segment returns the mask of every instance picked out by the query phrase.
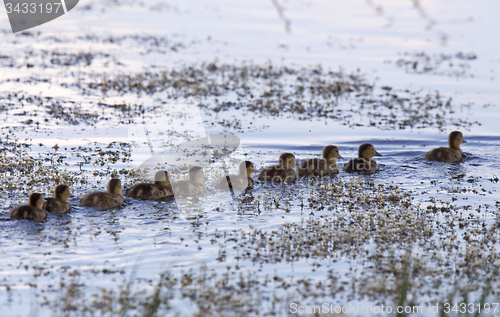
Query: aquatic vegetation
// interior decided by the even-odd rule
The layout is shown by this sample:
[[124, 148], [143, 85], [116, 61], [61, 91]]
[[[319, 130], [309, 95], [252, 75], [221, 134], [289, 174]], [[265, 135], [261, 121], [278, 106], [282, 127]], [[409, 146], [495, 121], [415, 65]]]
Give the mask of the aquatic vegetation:
[[[227, 231], [213, 229], [199, 236], [199, 242], [210, 240], [209, 244], [218, 245], [219, 251], [215, 260], [227, 268], [221, 272], [202, 266], [197, 270], [169, 269], [156, 279], [140, 282], [151, 286], [154, 291], [145, 292], [145, 287], [138, 287], [135, 292], [129, 284], [119, 286], [118, 291], [103, 289], [101, 293], [77, 297], [79, 305], [74, 305], [74, 311], [82, 315], [87, 311], [97, 309], [99, 317], [110, 311], [143, 314], [154, 312], [160, 315], [191, 314], [198, 316], [224, 316], [236, 312], [240, 314], [271, 316], [288, 310], [292, 302], [310, 303], [315, 306], [325, 302], [343, 304], [354, 298], [362, 298], [370, 302], [397, 305], [418, 305], [426, 307], [426, 303], [461, 302], [463, 298], [480, 303], [496, 298], [494, 289], [500, 286], [498, 268], [500, 259], [496, 245], [499, 233], [499, 210], [491, 212], [496, 221], [488, 224], [480, 217], [469, 216], [463, 219], [462, 210], [449, 204], [446, 209], [436, 210], [413, 204], [420, 194], [405, 190], [393, 185], [376, 184], [355, 178], [344, 181], [319, 181], [314, 184], [309, 206], [301, 205], [301, 213], [312, 211], [319, 214], [293, 223], [287, 222], [271, 230], [252, 227]], [[265, 191], [249, 202], [255, 206], [258, 199], [262, 204], [271, 200], [296, 204], [298, 196], [312, 188], [291, 189], [281, 193]], [[86, 293], [86, 286], [78, 284], [78, 279], [58, 291], [64, 298], [76, 288], [80, 294]], [[259, 215], [286, 211], [287, 207], [269, 204]], [[309, 270], [316, 273], [306, 277], [294, 268], [302, 263], [306, 263]], [[267, 270], [277, 264], [290, 268], [282, 272]], [[235, 204], [249, 204], [248, 195], [239, 199]], [[346, 260], [351, 263], [348, 269], [335, 264]], [[59, 305], [62, 301], [54, 301], [57, 311], [63, 311]]]
[[[407, 73], [416, 74], [430, 74], [442, 76], [457, 77], [463, 78], [474, 76], [468, 71], [471, 67], [470, 62], [477, 59], [477, 55], [473, 52], [463, 52], [461, 51], [454, 54], [429, 54], [423, 51], [421, 52], [406, 52], [401, 55], [405, 56], [394, 62], [397, 67], [404, 68]], [[390, 63], [390, 60], [385, 62]]]
[[[226, 64], [214, 62], [185, 66], [181, 69], [158, 71], [153, 70], [134, 74], [121, 74], [113, 78], [105, 77], [89, 83], [88, 89], [100, 91], [105, 96], [135, 94], [139, 95], [144, 94], [154, 95], [164, 100], [195, 97], [202, 108], [216, 113], [240, 109], [272, 116], [281, 116], [290, 115], [299, 120], [307, 120], [313, 118], [326, 118], [351, 126], [371, 126], [383, 129], [397, 129], [433, 127], [443, 130], [446, 126], [467, 127], [478, 123], [454, 117], [454, 106], [451, 98], [442, 97], [439, 93], [424, 93], [420, 91], [400, 91], [388, 86], [376, 88], [374, 84], [367, 81], [361, 72], [346, 73], [341, 69], [337, 71], [325, 70], [320, 66], [297, 69], [285, 66], [261, 65], [244, 62], [240, 65]], [[352, 120], [354, 115], [363, 118], [362, 122]]]

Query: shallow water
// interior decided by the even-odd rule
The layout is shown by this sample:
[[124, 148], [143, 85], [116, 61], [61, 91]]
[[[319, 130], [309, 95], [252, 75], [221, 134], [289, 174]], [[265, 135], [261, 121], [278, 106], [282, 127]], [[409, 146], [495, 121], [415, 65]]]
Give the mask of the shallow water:
[[[240, 315], [274, 314], [287, 315], [290, 301], [306, 305], [361, 303], [396, 306], [397, 282], [403, 279], [405, 263], [414, 265], [412, 291], [406, 304], [425, 305], [450, 298], [457, 303], [463, 294], [450, 295], [455, 287], [463, 290], [475, 304], [499, 264], [498, 234], [500, 134], [498, 128], [498, 37], [495, 27], [499, 6], [488, 2], [440, 1], [418, 5], [397, 1], [371, 2], [283, 1], [285, 17], [291, 21], [289, 34], [270, 0], [235, 5], [229, 1], [216, 1], [209, 5], [194, 1], [165, 2], [82, 2], [69, 14], [25, 34], [11, 35], [6, 16], [1, 17], [1, 122], [3, 144], [1, 232], [0, 307], [2, 316], [88, 315], [86, 308], [99, 315], [117, 315], [101, 307], [124, 307], [115, 297], [127, 282], [139, 300], [141, 291], [154, 292], [160, 273], [169, 272], [180, 280], [183, 274], [218, 276], [169, 290], [175, 296], [160, 313], [191, 315], [203, 310], [203, 304], [229, 293], [244, 306], [224, 308], [214, 304], [208, 314], [228, 315], [238, 307]], [[242, 141], [234, 160], [250, 159], [259, 168], [276, 162], [280, 152], [291, 151], [300, 160], [318, 155], [326, 144], [338, 145], [344, 163], [356, 156], [359, 143], [371, 142], [381, 154], [379, 171], [373, 176], [348, 175], [343, 171], [324, 185], [305, 182], [273, 188], [261, 183], [242, 201], [232, 201], [229, 194], [210, 190], [187, 211], [169, 202], [139, 202], [127, 198], [124, 208], [105, 213], [77, 206], [81, 195], [96, 188], [103, 189], [112, 172], [118, 174], [126, 186], [140, 179], [124, 173], [141, 163], [146, 154], [130, 148], [129, 128], [146, 122], [166, 120], [166, 107], [191, 101], [200, 102], [206, 133], [233, 133]], [[155, 92], [118, 91], [110, 87], [104, 95], [97, 84], [123, 76], [165, 70], [206, 69], [211, 62], [236, 68], [249, 64], [261, 69], [287, 67], [298, 72], [273, 79], [251, 77], [247, 84], [255, 98], [242, 94], [241, 82], [232, 83], [220, 94], [196, 95], [179, 86]], [[347, 79], [354, 84], [374, 84], [373, 93], [343, 93], [339, 98], [323, 99], [313, 96], [322, 104], [335, 99], [334, 117], [318, 117], [308, 107], [304, 113], [283, 110], [278, 113], [248, 110], [265, 91], [288, 93], [298, 87], [299, 77], [332, 80], [327, 71], [337, 72], [342, 67], [344, 74], [359, 74], [361, 80]], [[23, 202], [32, 190], [50, 195], [57, 181], [72, 183], [72, 212], [68, 215], [49, 215], [45, 223], [8, 220], [9, 209]], [[398, 125], [410, 112], [400, 108], [360, 106], [366, 100], [388, 101], [388, 90], [416, 105], [418, 95], [451, 104], [415, 112], [430, 120]], [[459, 164], [429, 163], [422, 158], [429, 149], [446, 145], [447, 134], [458, 128], [464, 133], [464, 160]], [[217, 71], [200, 75], [203, 83], [228, 80]], [[220, 164], [206, 170], [209, 186], [221, 172]], [[237, 284], [241, 273], [249, 282], [239, 293], [227, 286]], [[190, 139], [203, 137], [203, 129], [191, 121]], [[295, 251], [289, 254], [268, 242], [270, 237]], [[240, 103], [244, 106], [215, 111], [224, 102]], [[322, 235], [329, 238], [324, 252], [318, 239]], [[308, 95], [289, 97], [306, 105]], [[192, 291], [198, 288], [197, 299], [179, 294]], [[498, 294], [491, 294], [486, 302], [499, 302]], [[216, 286], [227, 272], [226, 287]], [[116, 302], [104, 306], [106, 293]], [[181, 143], [187, 140], [181, 136], [168, 141]], [[285, 89], [273, 90], [279, 82]], [[235, 160], [230, 172], [237, 172]]]

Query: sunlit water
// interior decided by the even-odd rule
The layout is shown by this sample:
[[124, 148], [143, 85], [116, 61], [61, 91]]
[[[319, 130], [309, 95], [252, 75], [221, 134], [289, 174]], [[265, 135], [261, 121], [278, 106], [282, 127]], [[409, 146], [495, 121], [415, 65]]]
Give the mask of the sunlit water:
[[[448, 133], [457, 128], [449, 123], [444, 128], [384, 129], [369, 126], [367, 116], [354, 114], [343, 122], [313, 118], [302, 120], [287, 114], [276, 117], [238, 110], [218, 113], [202, 112], [207, 133], [233, 133], [241, 139], [240, 155], [254, 162], [257, 169], [276, 162], [281, 151], [293, 152], [299, 160], [318, 155], [326, 144], [338, 145], [344, 162], [356, 155], [360, 143], [371, 142], [383, 156], [378, 159], [381, 170], [372, 176], [351, 176], [342, 171], [331, 182], [363, 180], [418, 193], [414, 203], [442, 207], [448, 202], [459, 208], [471, 205], [468, 212], [488, 225], [494, 225], [500, 197], [498, 187], [500, 144], [498, 101], [499, 44], [496, 26], [500, 7], [496, 2], [434, 1], [415, 8], [411, 2], [387, 1], [378, 3], [359, 1], [286, 1], [284, 14], [291, 24], [289, 33], [271, 1], [254, 1], [250, 3], [183, 1], [164, 3], [146, 0], [143, 4], [83, 3], [67, 15], [23, 35], [11, 35], [6, 15], [1, 18], [0, 27], [4, 31], [0, 40], [2, 107], [9, 108], [8, 92], [59, 97], [75, 102], [62, 107], [78, 106], [103, 118], [93, 125], [87, 124], [92, 119], [74, 118], [83, 121], [73, 126], [68, 121], [56, 120], [31, 103], [0, 112], [3, 135], [31, 145], [27, 152], [34, 157], [53, 152], [52, 147], [58, 143], [58, 153], [67, 157], [57, 168], [85, 175], [89, 183], [73, 189], [72, 210], [69, 215], [49, 215], [45, 223], [8, 220], [10, 207], [25, 202], [31, 187], [14, 193], [2, 193], [5, 203], [1, 214], [0, 267], [1, 316], [51, 316], [52, 307], [40, 305], [58, 299], [61, 283], [75, 282], [84, 285], [87, 294], [98, 293], [100, 288], [114, 289], [132, 279], [135, 287], [153, 290], [151, 281], [167, 270], [175, 274], [206, 265], [209, 272], [254, 272], [261, 278], [279, 276], [284, 279], [310, 278], [315, 281], [324, 281], [332, 268], [341, 281], [351, 281], [350, 268], [364, 266], [348, 258], [265, 263], [234, 259], [237, 254], [230, 240], [211, 241], [216, 234], [260, 230], [270, 232], [287, 223], [299, 224], [305, 219], [336, 215], [327, 210], [315, 211], [301, 205], [316, 188], [303, 181], [286, 188], [270, 189], [260, 182], [252, 192], [255, 197], [283, 191], [281, 207], [274, 210], [244, 211], [224, 193], [210, 190], [203, 196], [203, 212], [186, 212], [176, 209], [172, 202], [142, 202], [127, 199], [124, 208], [105, 213], [77, 206], [80, 196], [96, 187], [104, 188], [106, 180], [92, 173], [102, 167], [82, 163], [75, 146], [104, 149], [112, 142], [129, 142], [129, 121], [120, 117], [119, 110], [95, 108], [96, 102], [140, 104], [149, 107], [162, 105], [154, 96], [129, 94], [102, 97], [97, 90], [83, 95], [77, 84], [153, 68], [183, 67], [194, 62], [263, 63], [297, 68], [320, 64], [323, 69], [355, 71], [359, 68], [369, 82], [402, 90], [420, 91], [453, 98], [454, 112], [450, 117], [472, 123], [461, 129], [467, 142], [462, 147], [466, 156], [461, 164], [428, 163], [423, 158], [428, 149], [446, 145]], [[93, 53], [90, 66], [82, 58], [67, 66], [60, 66], [53, 58], [68, 59], [67, 53]], [[172, 304], [183, 316], [196, 313], [197, 309], [185, 301], [179, 300]], [[327, 302], [345, 304], [371, 301], [339, 295]], [[239, 119], [243, 129], [223, 128], [217, 121]], [[110, 169], [133, 168], [132, 161], [111, 165]], [[49, 195], [52, 188], [34, 184], [32, 188]], [[26, 124], [25, 112], [41, 125]], [[266, 292], [283, 294], [279, 287], [269, 286]], [[217, 170], [208, 174], [207, 184], [213, 183]], [[284, 304], [277, 313], [284, 316], [288, 310]], [[297, 193], [287, 198], [290, 188]], [[269, 309], [269, 301], [261, 305]], [[93, 160], [99, 155], [91, 152]]]

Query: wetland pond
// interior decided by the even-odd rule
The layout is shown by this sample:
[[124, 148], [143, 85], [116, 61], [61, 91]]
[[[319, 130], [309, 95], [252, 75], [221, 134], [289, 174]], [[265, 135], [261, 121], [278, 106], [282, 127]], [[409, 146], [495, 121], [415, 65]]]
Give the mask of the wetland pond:
[[[12, 34], [5, 14], [0, 20], [0, 194], [3, 204], [0, 213], [0, 316], [335, 316], [342, 307], [358, 307], [347, 311], [346, 316], [394, 316], [399, 306], [412, 316], [458, 316], [464, 302], [470, 315], [499, 316], [500, 256], [500, 138], [498, 102], [500, 64], [497, 3], [457, 1], [256, 1], [236, 4], [232, 1], [88, 1], [56, 20], [25, 32]], [[204, 167], [208, 190], [201, 197], [182, 201], [139, 201], [127, 198], [122, 208], [104, 212], [77, 206], [84, 193], [104, 189], [111, 176], [120, 178], [125, 188], [144, 180], [139, 167], [153, 153], [160, 153], [167, 147], [218, 134], [232, 134], [240, 139], [238, 150]], [[299, 161], [318, 156], [326, 144], [338, 145], [343, 163], [356, 156], [359, 144], [372, 143], [382, 156], [376, 158], [380, 169], [370, 176], [345, 173], [318, 180], [300, 179], [293, 184], [275, 185], [258, 182], [254, 188], [235, 197], [210, 187], [226, 168], [233, 174], [241, 160], [253, 161], [257, 172], [266, 165], [275, 164], [281, 152], [292, 152]], [[12, 207], [25, 203], [31, 191], [49, 196], [60, 182], [71, 186], [70, 214], [49, 214], [43, 223], [8, 218]], [[464, 156], [462, 162], [450, 164], [424, 161], [426, 151], [446, 144], [449, 132], [460, 129], [467, 143], [462, 145]], [[175, 179], [185, 177], [187, 169], [179, 166]]]

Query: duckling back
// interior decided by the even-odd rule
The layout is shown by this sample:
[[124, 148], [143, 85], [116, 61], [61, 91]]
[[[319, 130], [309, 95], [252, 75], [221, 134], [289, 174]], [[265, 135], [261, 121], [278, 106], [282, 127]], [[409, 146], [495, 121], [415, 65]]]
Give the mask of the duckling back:
[[124, 201], [123, 195], [121, 194], [122, 190], [121, 182], [119, 179], [113, 178], [108, 183], [107, 188], [107, 192], [94, 192], [86, 195], [82, 198], [80, 202], [80, 206], [88, 207], [97, 206], [101, 207], [103, 211], [104, 210], [116, 208], [122, 205]]
[[296, 172], [292, 169], [285, 169], [279, 165], [273, 165], [275, 166], [270, 166], [263, 169], [261, 171], [258, 178], [260, 181], [273, 182], [286, 182], [288, 183], [296, 181]]
[[327, 160], [323, 158], [313, 158], [301, 162], [298, 168], [298, 176], [303, 177], [321, 177], [327, 175], [337, 174], [339, 172], [339, 168], [337, 162], [328, 164]]
[[172, 184], [172, 188], [175, 195], [176, 196], [196, 196], [202, 194], [205, 190], [206, 189], [204, 184], [200, 184], [192, 181], [190, 180], [182, 180]]
[[40, 222], [46, 219], [47, 214], [44, 210], [27, 205], [23, 205], [25, 206], [19, 206], [13, 209], [10, 214], [10, 218], [15, 219], [29, 219], [31, 220]]
[[344, 170], [347, 172], [360, 172], [368, 175], [372, 174], [378, 169], [378, 165], [374, 160], [361, 158], [351, 159], [348, 163], [347, 162], [344, 166]]
[[173, 197], [173, 191], [171, 186], [166, 187], [162, 187], [155, 184], [143, 183], [132, 186], [128, 189], [125, 194], [126, 197], [130, 197], [135, 199], [148, 200], [154, 200], [163, 199], [167, 197]]
[[460, 149], [454, 149], [446, 147], [439, 147], [441, 148], [437, 148], [430, 151], [425, 154], [425, 159], [432, 161], [444, 162], [448, 163], [457, 162], [461, 160], [463, 153]]
[[121, 195], [113, 194], [102, 192], [94, 192], [88, 194], [83, 197], [80, 202], [80, 206], [85, 207], [92, 207], [97, 206], [102, 208], [102, 210], [106, 210], [118, 207], [122, 205], [124, 201], [124, 197]]
[[189, 169], [188, 174], [188, 179], [179, 181], [172, 184], [172, 188], [175, 196], [195, 196], [199, 195], [206, 190], [206, 186], [203, 183], [204, 176], [203, 169], [198, 166], [194, 166]]
[[242, 191], [248, 190], [252, 188], [253, 188], [255, 182], [251, 176], [245, 177], [240, 176], [242, 175], [238, 175], [230, 174], [228, 179], [226, 176], [224, 176], [218, 179], [214, 185], [215, 188], [229, 190], [229, 186], [230, 186], [235, 189]]
[[52, 197], [47, 197], [45, 202], [44, 207], [43, 209], [50, 212], [57, 213], [61, 214], [69, 212], [71, 208], [70, 204], [67, 202], [62, 201]]

